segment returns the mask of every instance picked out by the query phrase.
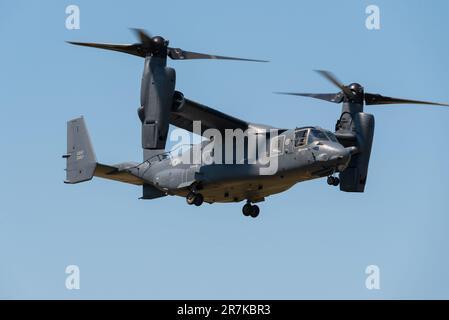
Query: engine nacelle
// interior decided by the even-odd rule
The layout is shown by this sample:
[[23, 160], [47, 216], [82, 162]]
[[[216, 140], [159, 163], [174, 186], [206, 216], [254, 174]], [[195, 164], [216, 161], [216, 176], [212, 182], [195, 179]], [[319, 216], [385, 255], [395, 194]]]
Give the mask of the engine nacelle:
[[357, 112], [352, 116], [353, 128], [356, 137], [355, 144], [359, 152], [353, 156], [348, 166], [344, 171], [340, 173], [340, 190], [348, 192], [364, 192], [365, 185], [367, 179], [368, 169], [373, 139], [375, 122], [374, 115], [362, 112]]
[[169, 125], [169, 118], [171, 110], [176, 78], [174, 69], [165, 66], [165, 61], [158, 58], [147, 57], [145, 61], [145, 66], [142, 79], [141, 96], [141, 103], [142, 109], [139, 109], [138, 113], [142, 123], [142, 148], [147, 149], [164, 149], [165, 147]]

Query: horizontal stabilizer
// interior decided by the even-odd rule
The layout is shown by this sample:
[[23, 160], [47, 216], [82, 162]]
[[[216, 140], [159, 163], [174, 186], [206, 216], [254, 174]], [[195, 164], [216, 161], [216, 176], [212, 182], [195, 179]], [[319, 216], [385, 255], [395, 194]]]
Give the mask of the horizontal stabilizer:
[[144, 180], [130, 173], [125, 169], [120, 169], [120, 165], [116, 166], [113, 166], [101, 164], [98, 163], [96, 167], [94, 172], [94, 176], [126, 183], [138, 185], [144, 185]]

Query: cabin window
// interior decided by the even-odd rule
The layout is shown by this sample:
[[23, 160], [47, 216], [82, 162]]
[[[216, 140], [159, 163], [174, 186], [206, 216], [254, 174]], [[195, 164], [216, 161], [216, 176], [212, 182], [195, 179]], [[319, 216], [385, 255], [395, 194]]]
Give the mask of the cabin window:
[[161, 161], [169, 158], [169, 155], [167, 153], [159, 155], [159, 158]]
[[306, 129], [304, 130], [300, 130], [295, 132], [295, 147], [298, 147], [306, 145], [307, 141], [307, 134], [308, 130]]
[[271, 149], [270, 147], [271, 152], [270, 154], [271, 156], [275, 156], [283, 153], [284, 149], [284, 145], [285, 137], [283, 134], [282, 136], [278, 136], [271, 139]]

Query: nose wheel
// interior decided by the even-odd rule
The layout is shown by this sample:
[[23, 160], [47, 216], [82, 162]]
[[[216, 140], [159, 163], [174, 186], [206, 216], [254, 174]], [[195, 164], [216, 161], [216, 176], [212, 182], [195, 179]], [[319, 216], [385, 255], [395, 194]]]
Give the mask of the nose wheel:
[[200, 206], [203, 204], [204, 200], [203, 196], [199, 193], [189, 192], [187, 196], [186, 195], [186, 200], [187, 204], [191, 205]]
[[257, 205], [253, 205], [249, 202], [245, 204], [242, 209], [242, 212], [244, 216], [252, 216], [250, 217], [255, 218], [259, 215], [260, 211], [259, 207]]
[[327, 179], [327, 181], [328, 185], [337, 186], [340, 184], [340, 179], [338, 177], [330, 176]]

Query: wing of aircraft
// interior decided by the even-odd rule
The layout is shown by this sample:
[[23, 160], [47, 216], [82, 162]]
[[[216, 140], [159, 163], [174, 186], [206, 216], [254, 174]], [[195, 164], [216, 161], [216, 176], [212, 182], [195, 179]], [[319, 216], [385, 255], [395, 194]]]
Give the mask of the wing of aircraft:
[[[193, 121], [201, 121], [201, 125], [202, 135], [206, 129], [218, 129], [223, 136], [226, 129], [240, 129], [244, 131], [250, 128], [257, 130], [265, 130], [276, 129], [276, 128], [269, 126], [250, 123], [234, 117], [212, 108], [188, 99], [184, 99], [177, 111], [172, 111], [170, 115], [170, 124], [188, 131], [193, 132]], [[284, 132], [286, 129], [277, 129]]]

